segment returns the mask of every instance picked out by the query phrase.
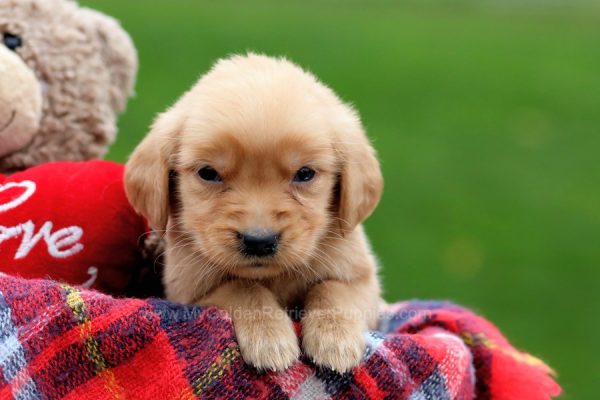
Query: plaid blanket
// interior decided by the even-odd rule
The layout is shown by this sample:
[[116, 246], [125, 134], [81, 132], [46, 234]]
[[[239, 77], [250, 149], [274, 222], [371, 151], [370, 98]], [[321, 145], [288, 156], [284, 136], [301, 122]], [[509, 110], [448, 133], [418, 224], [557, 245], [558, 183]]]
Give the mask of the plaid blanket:
[[26, 280], [0, 274], [0, 399], [183, 399], [206, 398], [237, 399], [363, 399], [548, 399], [560, 393], [560, 387], [547, 375], [550, 371], [542, 362], [513, 348], [493, 325], [469, 311], [449, 303], [412, 301], [393, 305], [382, 315], [379, 331], [365, 333], [368, 345], [361, 365], [344, 375], [317, 368], [307, 360], [302, 360], [283, 373], [259, 373], [245, 364], [241, 358], [229, 317], [218, 309], [178, 305], [157, 299], [117, 299], [92, 291], [87, 291], [50, 281]]

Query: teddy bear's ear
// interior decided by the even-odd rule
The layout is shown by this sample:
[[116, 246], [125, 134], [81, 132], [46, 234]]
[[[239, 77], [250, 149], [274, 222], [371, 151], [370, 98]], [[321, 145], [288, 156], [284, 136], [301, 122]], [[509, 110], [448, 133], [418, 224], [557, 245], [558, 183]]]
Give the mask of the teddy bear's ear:
[[137, 52], [131, 38], [116, 20], [110, 17], [93, 10], [81, 8], [81, 18], [87, 19], [97, 35], [100, 45], [101, 55], [110, 72], [110, 92], [112, 108], [117, 112], [124, 111], [127, 100], [134, 92], [134, 86], [138, 68], [138, 63]]

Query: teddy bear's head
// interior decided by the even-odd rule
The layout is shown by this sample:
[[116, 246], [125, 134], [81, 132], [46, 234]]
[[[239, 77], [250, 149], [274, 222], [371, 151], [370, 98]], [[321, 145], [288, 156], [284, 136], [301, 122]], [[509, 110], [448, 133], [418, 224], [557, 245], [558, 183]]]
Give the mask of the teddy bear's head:
[[18, 171], [44, 162], [56, 160], [86, 160], [103, 156], [116, 136], [116, 114], [123, 110], [132, 91], [137, 71], [137, 54], [129, 36], [114, 19], [92, 10], [82, 8], [70, 0], [0, 0], [0, 173]]

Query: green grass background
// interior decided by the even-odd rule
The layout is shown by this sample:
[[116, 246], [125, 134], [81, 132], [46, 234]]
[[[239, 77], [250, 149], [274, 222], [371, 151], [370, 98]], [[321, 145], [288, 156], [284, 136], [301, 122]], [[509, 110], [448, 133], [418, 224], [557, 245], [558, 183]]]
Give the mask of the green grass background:
[[144, 135], [155, 113], [167, 107], [221, 56], [249, 50], [287, 56], [308, 68], [359, 109], [382, 160], [386, 184], [384, 199], [366, 226], [383, 266], [382, 274], [387, 299], [447, 298], [468, 306], [493, 320], [517, 346], [545, 359], [557, 371], [567, 399], [598, 399], [600, 377], [600, 8], [598, 2], [522, 1], [262, 1], [246, 2], [182, 0], [84, 0], [84, 4], [116, 16], [135, 39], [141, 61], [136, 95], [120, 122], [120, 135], [108, 158], [123, 161]]

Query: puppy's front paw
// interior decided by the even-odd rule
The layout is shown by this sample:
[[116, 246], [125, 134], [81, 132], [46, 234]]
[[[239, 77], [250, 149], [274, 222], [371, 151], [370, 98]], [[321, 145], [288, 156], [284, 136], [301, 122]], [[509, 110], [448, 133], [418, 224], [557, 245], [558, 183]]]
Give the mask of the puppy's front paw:
[[243, 358], [249, 364], [260, 370], [265, 370], [282, 371], [288, 368], [298, 359], [300, 352], [297, 337], [293, 329], [292, 323], [290, 318], [263, 318], [248, 320], [236, 321], [235, 328], [237, 338]]
[[337, 318], [331, 315], [313, 315], [309, 314], [302, 320], [303, 330], [303, 347], [307, 356], [311, 358], [316, 364], [343, 373], [348, 371], [359, 364], [362, 358], [365, 348], [365, 343], [362, 326], [359, 322], [352, 320]]

